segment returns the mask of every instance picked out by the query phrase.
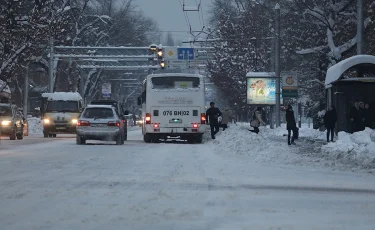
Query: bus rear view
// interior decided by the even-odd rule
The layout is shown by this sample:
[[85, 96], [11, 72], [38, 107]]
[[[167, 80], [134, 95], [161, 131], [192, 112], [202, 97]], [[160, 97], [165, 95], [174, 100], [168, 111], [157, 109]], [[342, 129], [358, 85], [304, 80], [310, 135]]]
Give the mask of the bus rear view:
[[139, 104], [142, 104], [142, 109], [143, 123], [142, 130], [144, 137], [144, 141], [148, 143], [153, 142], [157, 142], [161, 139], [165, 140], [170, 139], [177, 139], [186, 140], [191, 143], [202, 143], [203, 135], [206, 129], [205, 110], [205, 93], [204, 80], [202, 75], [176, 73], [172, 74], [166, 74], [148, 75], [143, 84], [143, 91], [142, 95], [139, 99]]

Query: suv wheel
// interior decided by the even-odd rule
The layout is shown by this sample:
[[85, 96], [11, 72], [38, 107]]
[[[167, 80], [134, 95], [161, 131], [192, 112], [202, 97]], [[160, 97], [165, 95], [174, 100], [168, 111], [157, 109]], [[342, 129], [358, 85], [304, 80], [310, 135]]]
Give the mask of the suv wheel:
[[116, 145], [122, 145], [123, 143], [123, 138], [121, 134], [117, 136], [116, 139]]
[[127, 141], [127, 130], [125, 130], [124, 139], [124, 141]]
[[78, 145], [82, 145], [86, 144], [86, 140], [85, 140], [81, 137], [77, 135], [76, 138], [76, 144]]
[[10, 135], [9, 136], [10, 140], [15, 140], [16, 138], [16, 127], [14, 127], [14, 128]]
[[22, 132], [21, 132], [18, 134], [16, 136], [18, 140], [22, 140], [24, 138], [24, 134], [22, 129]]

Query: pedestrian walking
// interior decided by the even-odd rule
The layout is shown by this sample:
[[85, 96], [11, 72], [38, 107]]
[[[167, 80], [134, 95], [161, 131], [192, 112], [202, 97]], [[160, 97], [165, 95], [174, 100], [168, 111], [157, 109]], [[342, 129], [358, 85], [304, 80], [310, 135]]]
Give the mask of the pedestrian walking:
[[333, 142], [334, 134], [335, 125], [337, 120], [337, 115], [335, 107], [331, 105], [326, 113], [324, 117], [324, 123], [327, 130], [327, 142], [329, 142], [329, 137], [331, 137], [331, 141]]
[[[286, 111], [286, 118], [288, 134], [288, 145], [292, 145], [291, 144], [295, 145], [294, 138], [295, 140], [295, 131], [297, 127], [296, 128], [296, 123], [293, 109], [291, 105], [288, 105], [288, 107]], [[291, 135], [293, 131], [293, 135], [291, 137]]]
[[230, 120], [230, 114], [231, 116], [229, 109], [227, 108], [226, 107], [222, 113], [222, 119], [221, 123], [223, 128], [223, 131], [228, 128], [228, 124]]
[[250, 126], [253, 127], [254, 130], [250, 130], [250, 131], [255, 133], [258, 134], [260, 130], [259, 129], [260, 125], [265, 125], [265, 123], [262, 119], [262, 109], [261, 107], [257, 107], [256, 111], [253, 113], [252, 120], [250, 123]]
[[352, 123], [351, 125], [352, 127], [352, 133], [360, 131], [361, 127], [360, 115], [359, 110], [360, 110], [359, 103], [360, 102], [355, 102], [353, 106], [350, 111], [350, 119]]
[[369, 128], [372, 128], [372, 121], [373, 123], [369, 107], [369, 104], [365, 104], [365, 109], [364, 113], [365, 117], [365, 126]]
[[365, 124], [366, 120], [365, 113], [365, 107], [364, 102], [360, 102], [359, 105], [359, 110], [360, 126], [360, 131], [366, 130], [365, 129]]
[[219, 117], [222, 116], [222, 112], [217, 108], [215, 107], [215, 103], [213, 102], [210, 103], [210, 107], [206, 112], [206, 120], [210, 126], [211, 130], [211, 138], [214, 139], [215, 139], [215, 135], [219, 132]]

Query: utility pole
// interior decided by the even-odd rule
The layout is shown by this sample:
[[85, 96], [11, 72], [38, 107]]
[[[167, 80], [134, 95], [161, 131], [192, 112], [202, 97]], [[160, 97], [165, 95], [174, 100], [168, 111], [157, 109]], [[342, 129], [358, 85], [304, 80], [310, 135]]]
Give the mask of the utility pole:
[[23, 114], [25, 118], [27, 118], [28, 106], [28, 97], [29, 81], [29, 72], [30, 62], [27, 63], [27, 68], [25, 77], [24, 82], [24, 90], [23, 97], [24, 95], [23, 104]]
[[50, 47], [49, 71], [48, 91], [49, 93], [53, 93], [54, 87], [53, 71], [54, 61], [54, 28], [52, 28], [55, 14], [54, 16], [54, 11], [53, 2], [51, 2], [51, 17], [50, 32], [49, 45]]
[[276, 44], [275, 65], [276, 85], [276, 127], [280, 127], [280, 95], [280, 74], [281, 76], [280, 67], [280, 5], [278, 2], [275, 7], [276, 17], [276, 26], [275, 24], [276, 30]]
[[48, 89], [49, 93], [53, 93], [54, 85], [53, 73], [54, 59], [54, 39], [52, 34], [51, 33], [49, 42], [50, 47], [49, 68], [49, 74]]
[[358, 55], [363, 54], [364, 40], [364, 4], [363, 0], [357, 0], [357, 53]]

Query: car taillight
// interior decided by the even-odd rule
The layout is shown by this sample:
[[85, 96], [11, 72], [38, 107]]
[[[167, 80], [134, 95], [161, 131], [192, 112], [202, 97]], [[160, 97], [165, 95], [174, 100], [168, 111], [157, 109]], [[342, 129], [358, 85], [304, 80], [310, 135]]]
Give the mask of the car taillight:
[[88, 121], [80, 120], [77, 122], [77, 126], [90, 126], [90, 122]]
[[116, 122], [111, 121], [107, 123], [107, 126], [115, 126], [119, 127], [120, 126], [120, 122], [116, 121], [118, 122]]
[[192, 123], [193, 128], [198, 128], [199, 127], [198, 124], [194, 123], [193, 125]]
[[146, 124], [151, 124], [151, 117], [150, 113], [146, 113], [146, 117], [145, 118]]
[[206, 117], [204, 113], [201, 113], [201, 124], [206, 124]]

